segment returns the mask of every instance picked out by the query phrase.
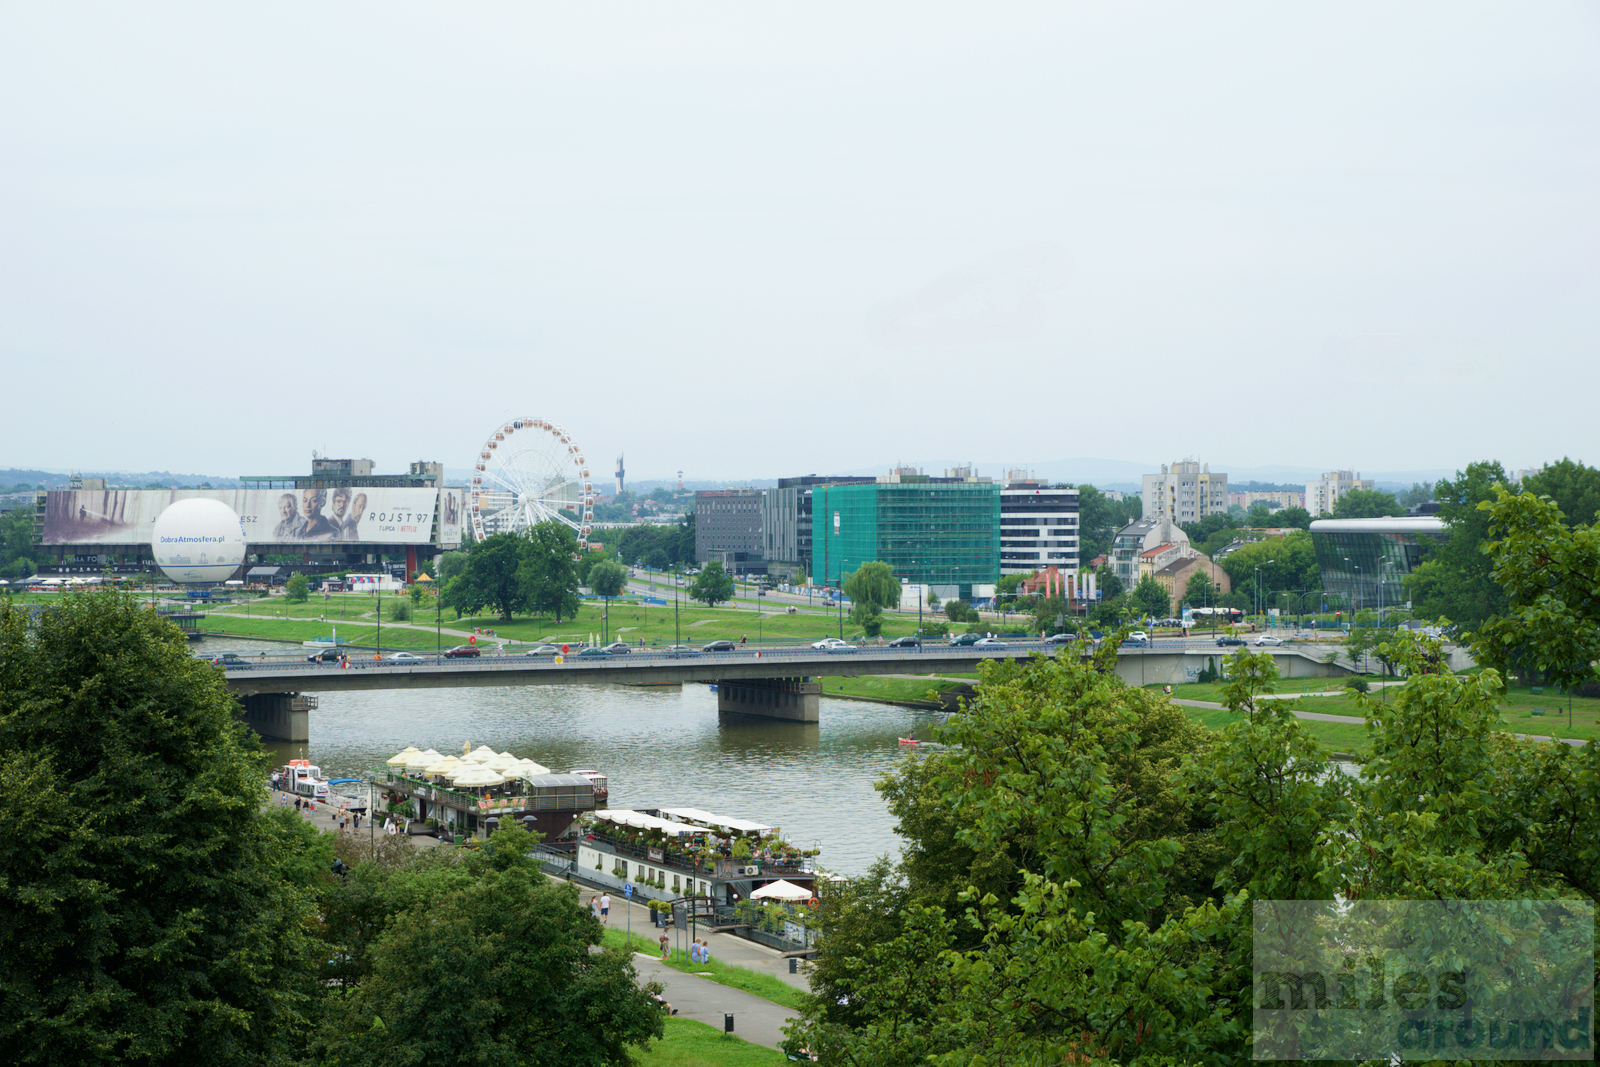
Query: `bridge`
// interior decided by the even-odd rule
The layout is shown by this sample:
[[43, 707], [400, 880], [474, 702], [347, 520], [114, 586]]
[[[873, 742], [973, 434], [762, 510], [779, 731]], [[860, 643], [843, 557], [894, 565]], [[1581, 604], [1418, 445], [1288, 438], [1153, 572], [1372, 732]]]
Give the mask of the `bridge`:
[[[293, 741], [307, 741], [313, 693], [450, 687], [600, 684], [654, 685], [693, 682], [718, 684], [718, 712], [802, 722], [818, 721], [819, 676], [932, 675], [973, 672], [985, 661], [1025, 658], [1033, 652], [1052, 656], [1074, 646], [1008, 641], [1002, 646], [895, 648], [867, 645], [825, 651], [806, 647], [703, 653], [641, 649], [625, 655], [582, 657], [487, 655], [471, 658], [422, 657], [405, 660], [350, 660], [348, 665], [281, 658], [227, 667], [227, 685], [246, 707], [246, 721], [264, 737]], [[1234, 650], [1198, 639], [1172, 640], [1148, 648], [1119, 647], [1117, 673], [1131, 685], [1193, 682], [1202, 669]], [[1322, 649], [1261, 648], [1275, 657], [1281, 677], [1330, 676], [1349, 672], [1326, 662]]]

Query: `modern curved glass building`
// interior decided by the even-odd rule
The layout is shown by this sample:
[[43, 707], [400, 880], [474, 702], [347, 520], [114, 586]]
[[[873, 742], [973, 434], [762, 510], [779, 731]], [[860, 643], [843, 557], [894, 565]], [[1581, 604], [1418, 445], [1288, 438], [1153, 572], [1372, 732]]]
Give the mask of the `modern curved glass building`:
[[1321, 572], [1324, 590], [1333, 598], [1335, 594], [1354, 610], [1404, 605], [1409, 600], [1402, 580], [1421, 562], [1430, 547], [1448, 536], [1444, 521], [1435, 515], [1356, 519], [1322, 519], [1311, 522], [1310, 529]]

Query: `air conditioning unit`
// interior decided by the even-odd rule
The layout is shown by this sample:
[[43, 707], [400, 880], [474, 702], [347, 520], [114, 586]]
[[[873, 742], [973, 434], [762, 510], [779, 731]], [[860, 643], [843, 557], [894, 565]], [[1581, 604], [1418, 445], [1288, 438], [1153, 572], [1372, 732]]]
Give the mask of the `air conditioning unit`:
[[759, 866], [746, 866], [738, 869], [740, 875], [753, 876], [759, 875]]

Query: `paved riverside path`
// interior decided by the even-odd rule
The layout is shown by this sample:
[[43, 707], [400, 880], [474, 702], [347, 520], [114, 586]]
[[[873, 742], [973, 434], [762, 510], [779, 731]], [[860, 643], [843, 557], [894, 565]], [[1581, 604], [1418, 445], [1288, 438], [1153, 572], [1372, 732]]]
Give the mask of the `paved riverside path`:
[[[1298, 718], [1305, 720], [1347, 724], [1362, 725], [1366, 723], [1366, 718], [1296, 710], [1294, 714]], [[1512, 735], [1520, 740], [1528, 740], [1542, 743], [1546, 742], [1559, 741], [1574, 747], [1584, 747], [1588, 742], [1582, 739], [1558, 738], [1547, 735], [1531, 735], [1519, 733]], [[1172, 703], [1183, 706], [1211, 710], [1224, 710], [1225, 706], [1221, 703], [1172, 698]], [[1274, 694], [1269, 697], [1275, 699], [1292, 699], [1299, 696], [1321, 694]]]
[[[666, 966], [656, 954], [635, 953], [633, 959], [641, 984], [656, 979], [665, 987], [662, 995], [678, 1012], [678, 1017], [703, 1022], [721, 1032], [725, 1024], [725, 1012], [734, 1014], [734, 1036], [745, 1041], [776, 1049], [784, 1039], [782, 1028], [797, 1017], [791, 1009], [748, 993]], [[806, 961], [800, 960], [797, 974], [789, 974], [789, 961], [775, 950], [731, 934], [707, 934], [702, 927], [697, 935], [709, 943], [713, 961], [773, 976], [798, 989], [809, 990]], [[626, 901], [619, 893], [612, 893], [609, 928], [627, 931], [631, 911], [633, 932], [653, 942], [663, 933], [653, 925], [647, 906]], [[690, 933], [668, 928], [674, 960], [686, 960]], [[586, 902], [599, 892], [580, 884], [581, 899]]]

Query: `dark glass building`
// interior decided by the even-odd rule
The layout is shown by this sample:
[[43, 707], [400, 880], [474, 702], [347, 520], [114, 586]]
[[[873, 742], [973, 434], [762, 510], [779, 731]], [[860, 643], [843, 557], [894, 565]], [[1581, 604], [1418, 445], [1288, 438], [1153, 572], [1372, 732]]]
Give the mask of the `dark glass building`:
[[1430, 547], [1448, 536], [1443, 520], [1433, 515], [1356, 519], [1322, 519], [1311, 522], [1310, 530], [1321, 570], [1323, 587], [1332, 603], [1335, 595], [1353, 610], [1404, 605], [1409, 599], [1402, 580], [1421, 562]]

